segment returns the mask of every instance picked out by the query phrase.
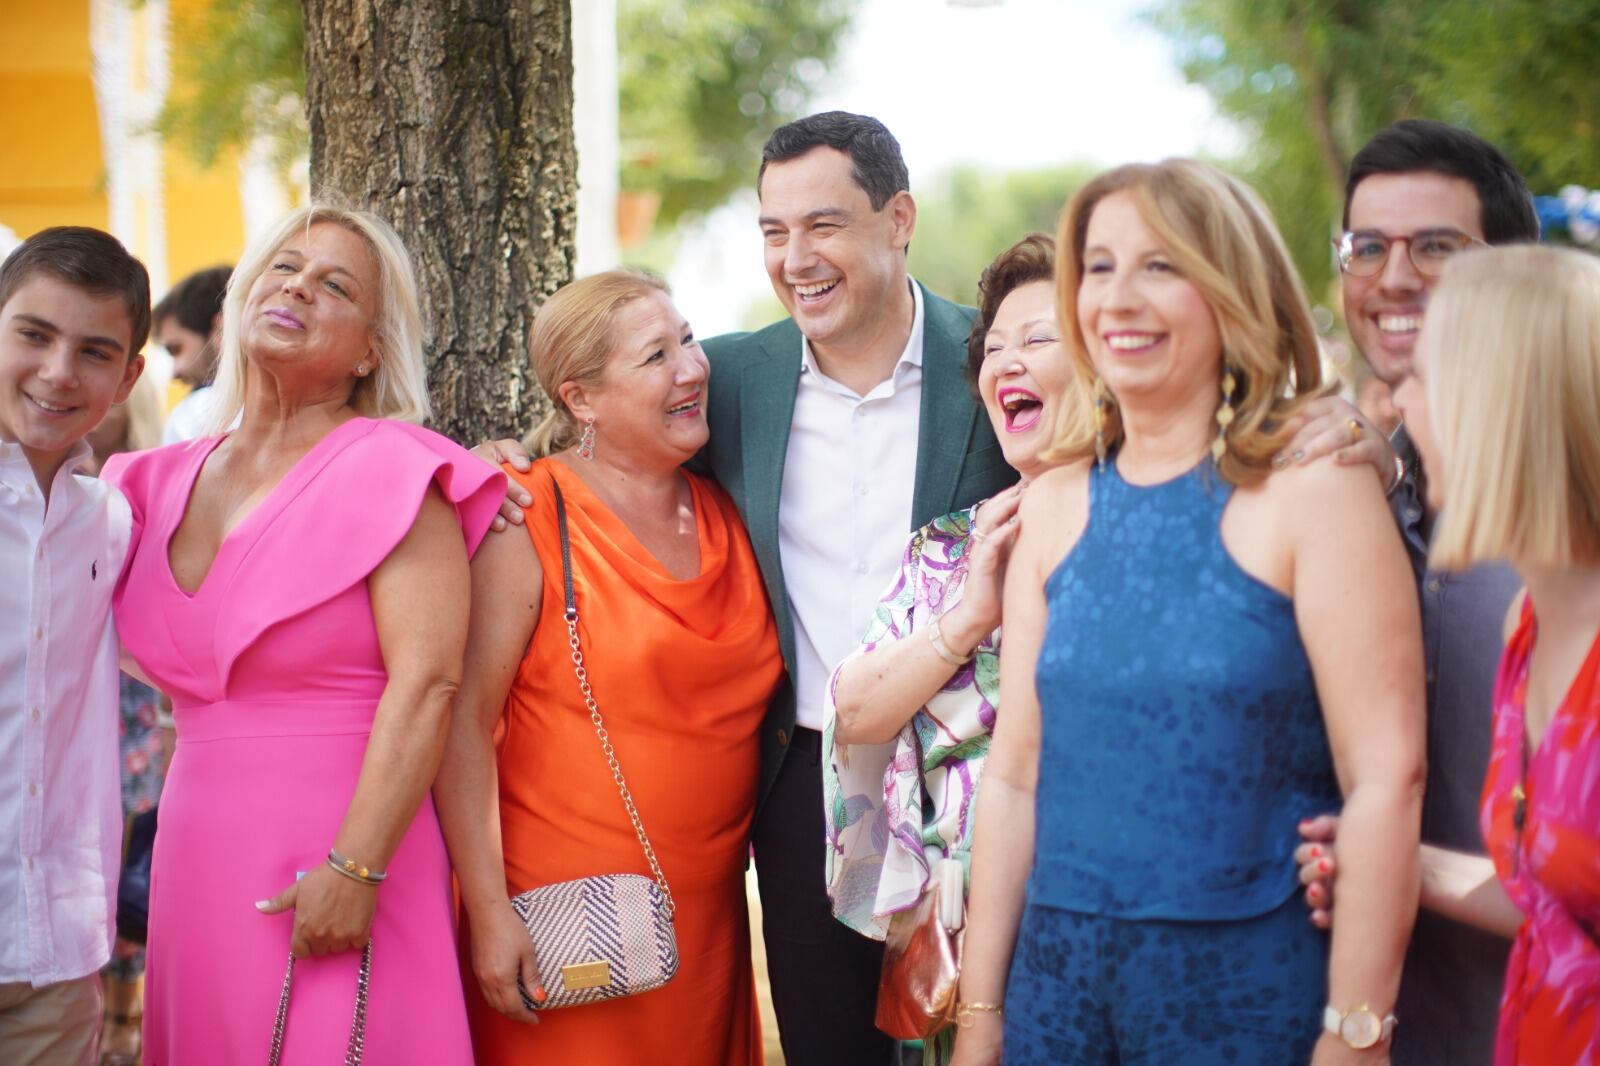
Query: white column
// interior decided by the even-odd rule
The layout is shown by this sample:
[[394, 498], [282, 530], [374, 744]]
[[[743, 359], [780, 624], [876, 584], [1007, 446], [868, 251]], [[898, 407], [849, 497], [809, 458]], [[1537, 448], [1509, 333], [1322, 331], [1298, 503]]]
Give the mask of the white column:
[[574, 73], [574, 126], [578, 158], [577, 272], [583, 276], [616, 266], [620, 259], [616, 230], [616, 207], [619, 175], [618, 62], [616, 23], [617, 0], [582, 0], [571, 5]]
[[107, 188], [110, 231], [144, 262], [151, 276], [153, 295], [158, 299], [170, 282], [168, 276], [161, 138], [149, 131], [163, 104], [170, 79], [167, 33], [168, 15], [166, 0], [149, 0], [136, 10], [128, 0], [92, 0], [90, 8], [90, 42]]

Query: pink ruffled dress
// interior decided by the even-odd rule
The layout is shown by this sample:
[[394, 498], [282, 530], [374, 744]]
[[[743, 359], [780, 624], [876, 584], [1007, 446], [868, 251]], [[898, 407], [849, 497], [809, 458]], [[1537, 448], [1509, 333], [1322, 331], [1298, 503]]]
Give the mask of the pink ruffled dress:
[[[407, 533], [431, 484], [456, 508], [469, 553], [478, 546], [505, 492], [502, 475], [443, 437], [412, 425], [358, 417], [337, 427], [313, 448], [226, 538], [207, 577], [192, 596], [178, 587], [167, 554], [201, 468], [221, 437], [112, 458], [103, 473], [130, 499], [136, 536], [115, 600], [116, 623], [126, 650], [173, 701], [179, 743], [162, 798], [153, 860], [144, 1049], [146, 1066], [265, 1062], [289, 946], [293, 912], [264, 917], [254, 907], [323, 862], [353, 795], [378, 701], [387, 680], [365, 580]], [[390, 864], [375, 916], [365, 1062], [386, 1066], [471, 1064], [472, 1058], [455, 949], [449, 863], [431, 799], [425, 799]], [[284, 1066], [320, 1066], [343, 1061], [356, 993], [358, 954], [346, 953], [297, 963], [283, 1057]]]

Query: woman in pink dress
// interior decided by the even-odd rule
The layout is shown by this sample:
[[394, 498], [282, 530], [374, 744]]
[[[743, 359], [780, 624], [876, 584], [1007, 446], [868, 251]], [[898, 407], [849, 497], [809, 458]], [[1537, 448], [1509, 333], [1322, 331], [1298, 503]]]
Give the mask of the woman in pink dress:
[[418, 312], [410, 261], [393, 230], [368, 214], [311, 207], [293, 214], [246, 252], [229, 288], [217, 385], [220, 435], [111, 460], [104, 471], [133, 505], [137, 537], [116, 598], [117, 624], [129, 659], [173, 700], [179, 741], [166, 786], [153, 860], [144, 1051], [147, 1066], [264, 1062], [268, 1057], [290, 952], [296, 956], [280, 1061], [314, 1066], [343, 1061], [356, 1010], [361, 949], [372, 946], [364, 1030], [366, 1062], [381, 1064], [469, 1064], [471, 1053], [454, 949], [449, 866], [428, 790], [437, 768], [464, 649], [470, 592], [468, 561], [504, 493], [504, 478], [447, 440], [414, 425], [427, 415]]
[[[1600, 1066], [1600, 506], [1600, 261], [1579, 251], [1515, 245], [1463, 255], [1449, 266], [1431, 300], [1411, 376], [1395, 397], [1428, 475], [1429, 502], [1441, 515], [1432, 537], [1432, 565], [1459, 569], [1497, 556], [1508, 558], [1526, 584], [1526, 597], [1512, 609], [1493, 699], [1493, 741], [1479, 814], [1488, 857], [1421, 846], [1421, 904], [1456, 920], [1514, 939], [1504, 983], [1493, 1061], [1498, 1066]], [[1302, 880], [1315, 881], [1316, 905], [1329, 900], [1326, 876], [1337, 873], [1333, 858], [1310, 854], [1321, 842], [1301, 847]], [[1331, 919], [1326, 906], [1315, 914], [1320, 925]]]

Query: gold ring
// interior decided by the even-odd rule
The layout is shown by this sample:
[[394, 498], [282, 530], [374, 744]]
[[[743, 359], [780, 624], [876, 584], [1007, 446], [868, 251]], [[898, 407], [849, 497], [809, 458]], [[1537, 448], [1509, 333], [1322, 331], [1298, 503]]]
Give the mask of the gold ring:
[[1351, 443], [1353, 443], [1360, 440], [1363, 434], [1363, 423], [1358, 419], [1353, 417], [1347, 420], [1347, 426], [1349, 430], [1349, 435]]

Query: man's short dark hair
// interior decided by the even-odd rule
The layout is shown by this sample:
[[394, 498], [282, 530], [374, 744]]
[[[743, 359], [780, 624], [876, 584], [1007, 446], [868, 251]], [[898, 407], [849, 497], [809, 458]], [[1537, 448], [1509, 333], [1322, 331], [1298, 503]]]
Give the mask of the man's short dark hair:
[[201, 270], [187, 276], [174, 285], [155, 306], [152, 313], [152, 322], [157, 325], [168, 319], [174, 319], [179, 326], [203, 337], [210, 337], [215, 317], [221, 310], [232, 268], [225, 264]]
[[909, 189], [908, 173], [898, 142], [883, 124], [875, 119], [842, 111], [831, 111], [801, 118], [775, 130], [764, 145], [758, 177], [758, 194], [762, 178], [769, 164], [786, 162], [800, 157], [819, 147], [833, 148], [851, 158], [853, 179], [867, 194], [873, 210], [878, 212], [898, 193]]
[[44, 229], [21, 243], [0, 266], [0, 307], [4, 306], [20, 287], [41, 273], [100, 297], [115, 296], [122, 298], [130, 319], [130, 358], [140, 352], [148, 337], [151, 320], [150, 286], [147, 270], [116, 238], [100, 230], [86, 227], [66, 226]]
[[1480, 223], [1485, 239], [1490, 245], [1533, 242], [1539, 239], [1539, 225], [1529, 190], [1522, 176], [1496, 147], [1471, 132], [1432, 120], [1410, 119], [1393, 124], [1373, 137], [1353, 158], [1345, 190], [1343, 225], [1348, 230], [1350, 206], [1358, 184], [1373, 175], [1429, 172], [1462, 179], [1474, 185], [1480, 205]]

